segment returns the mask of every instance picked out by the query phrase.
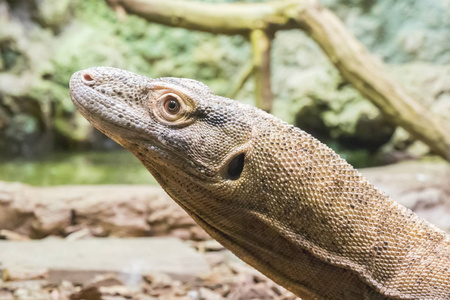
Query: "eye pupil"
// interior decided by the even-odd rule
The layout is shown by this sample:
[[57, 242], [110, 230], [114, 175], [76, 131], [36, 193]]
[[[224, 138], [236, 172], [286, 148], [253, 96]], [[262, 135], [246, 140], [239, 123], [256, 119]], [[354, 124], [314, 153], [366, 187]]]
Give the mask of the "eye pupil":
[[175, 97], [171, 96], [169, 97], [168, 97], [164, 103], [164, 107], [167, 112], [171, 114], [177, 114], [180, 110], [180, 106], [181, 108], [179, 101]]
[[176, 110], [176, 109], [178, 105], [178, 103], [174, 100], [170, 100], [168, 104], [169, 111], [170, 110]]

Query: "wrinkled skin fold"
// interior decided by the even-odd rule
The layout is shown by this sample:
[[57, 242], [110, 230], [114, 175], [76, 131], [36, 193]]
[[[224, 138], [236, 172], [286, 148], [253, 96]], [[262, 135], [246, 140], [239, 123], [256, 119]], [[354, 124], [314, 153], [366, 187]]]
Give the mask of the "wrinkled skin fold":
[[95, 127], [133, 153], [152, 174], [171, 197], [201, 226], [214, 238], [242, 259], [278, 283], [305, 299], [450, 299], [450, 239], [445, 233], [392, 200], [362, 177], [355, 169], [333, 151], [310, 135], [258, 109], [214, 94], [204, 84], [190, 79], [170, 78], [153, 79], [115, 68], [97, 67], [75, 73], [70, 82], [71, 97], [76, 107]]

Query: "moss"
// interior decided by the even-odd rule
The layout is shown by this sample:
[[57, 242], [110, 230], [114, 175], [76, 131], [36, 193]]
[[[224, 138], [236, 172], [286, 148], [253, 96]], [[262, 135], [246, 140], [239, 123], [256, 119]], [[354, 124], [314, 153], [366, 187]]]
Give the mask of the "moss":
[[18, 60], [22, 59], [20, 52], [19, 52], [11, 47], [5, 46], [0, 49], [0, 53], [1, 61], [2, 62], [0, 70], [4, 71], [8, 71], [12, 69], [17, 63]]

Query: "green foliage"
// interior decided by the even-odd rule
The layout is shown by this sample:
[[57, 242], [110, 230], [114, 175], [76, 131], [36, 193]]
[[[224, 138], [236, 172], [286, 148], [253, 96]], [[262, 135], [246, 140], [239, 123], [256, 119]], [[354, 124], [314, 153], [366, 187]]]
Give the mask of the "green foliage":
[[242, 37], [217, 36], [178, 28], [170, 28], [156, 24], [150, 24], [138, 17], [129, 14], [123, 21], [117, 19], [116, 13], [107, 6], [104, 1], [92, 0], [83, 0], [76, 9], [76, 20], [69, 29], [65, 31], [58, 42], [53, 61], [54, 69], [54, 81], [67, 87], [71, 75], [76, 71], [93, 66], [102, 65], [123, 68], [153, 77], [162, 77], [167, 76], [196, 78], [210, 85], [214, 91], [223, 94], [230, 88], [229, 78], [238, 71], [243, 62], [250, 54], [249, 46]]

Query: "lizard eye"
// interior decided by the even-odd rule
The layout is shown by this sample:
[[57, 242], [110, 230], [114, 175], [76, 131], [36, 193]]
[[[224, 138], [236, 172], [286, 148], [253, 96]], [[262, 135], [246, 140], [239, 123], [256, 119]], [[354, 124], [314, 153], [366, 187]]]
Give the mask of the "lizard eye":
[[168, 95], [164, 101], [164, 108], [166, 111], [168, 113], [174, 115], [172, 114], [177, 114], [180, 110], [181, 106], [178, 100], [178, 99], [171, 95]]
[[177, 95], [173, 93], [169, 93], [164, 95], [159, 99], [160, 107], [160, 115], [167, 121], [173, 122], [178, 120], [183, 117], [185, 112], [186, 108], [182, 99]]
[[191, 114], [195, 109], [195, 104], [193, 100], [187, 96], [177, 92], [173, 88], [161, 87], [156, 86], [154, 89], [154, 93], [149, 93], [151, 108], [158, 120], [164, 124], [177, 127], [181, 127], [186, 126], [195, 120], [195, 118], [190, 118]]

